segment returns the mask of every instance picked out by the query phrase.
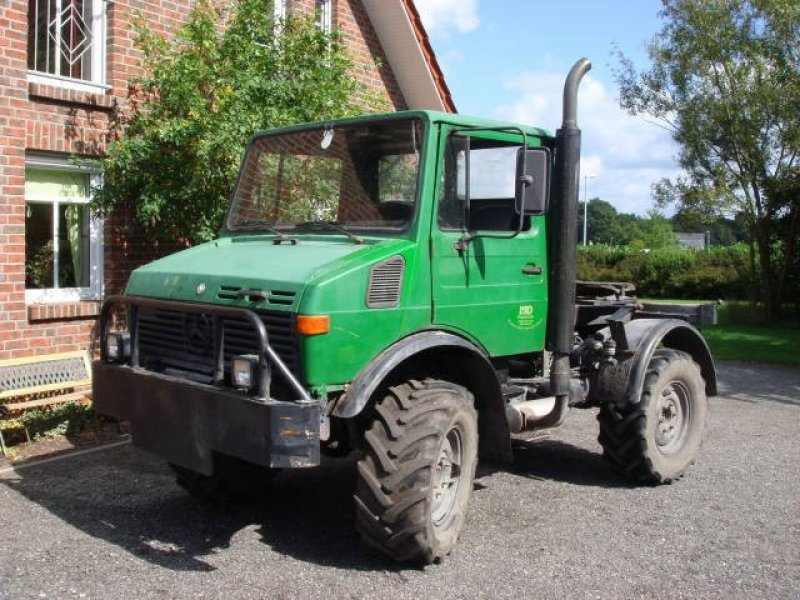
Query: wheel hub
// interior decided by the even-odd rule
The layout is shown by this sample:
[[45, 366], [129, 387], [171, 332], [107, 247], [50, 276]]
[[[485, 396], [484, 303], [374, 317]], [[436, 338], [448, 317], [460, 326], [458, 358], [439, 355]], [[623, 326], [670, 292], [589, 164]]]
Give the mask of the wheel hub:
[[670, 453], [679, 449], [685, 436], [688, 407], [688, 394], [684, 387], [677, 382], [672, 382], [663, 389], [658, 399], [658, 404], [657, 408], [658, 420], [656, 424], [656, 442], [663, 453]]
[[442, 443], [437, 461], [433, 468], [432, 487], [432, 516], [435, 527], [441, 526], [447, 522], [455, 505], [460, 482], [463, 448], [461, 435], [458, 429], [454, 428], [447, 433]]

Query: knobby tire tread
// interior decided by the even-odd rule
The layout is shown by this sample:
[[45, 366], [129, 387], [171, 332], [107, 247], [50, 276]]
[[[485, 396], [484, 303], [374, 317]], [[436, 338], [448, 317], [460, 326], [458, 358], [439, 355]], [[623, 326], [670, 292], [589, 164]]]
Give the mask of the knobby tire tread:
[[686, 368], [702, 381], [699, 368], [687, 353], [669, 349], [657, 350], [647, 368], [640, 401], [636, 404], [621, 406], [609, 402], [602, 406], [598, 415], [600, 430], [598, 440], [602, 447], [604, 458], [631, 480], [638, 482], [653, 484], [670, 483], [681, 478], [690, 464], [694, 463], [694, 458], [679, 472], [672, 474], [666, 474], [660, 471], [656, 464], [657, 460], [652, 449], [648, 446], [647, 437], [651, 432], [647, 430], [653, 425], [647, 421], [647, 411], [653, 399], [653, 392], [666, 369], [677, 360], [686, 363]]
[[[450, 549], [440, 550], [429, 538], [428, 520], [431, 468], [438, 455], [442, 432], [456, 412], [465, 406], [474, 414], [472, 395], [462, 387], [446, 382], [428, 379], [423, 381], [414, 380], [389, 388], [385, 396], [374, 408], [375, 418], [364, 436], [365, 444], [364, 456], [358, 465], [358, 482], [355, 497], [357, 529], [366, 545], [399, 561], [426, 564], [441, 559]], [[473, 472], [468, 483], [471, 487], [474, 467]]]

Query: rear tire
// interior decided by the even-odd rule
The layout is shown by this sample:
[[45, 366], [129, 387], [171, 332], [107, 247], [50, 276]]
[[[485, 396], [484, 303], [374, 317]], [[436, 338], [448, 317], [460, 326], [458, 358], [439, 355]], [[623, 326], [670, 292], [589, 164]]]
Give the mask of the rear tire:
[[632, 480], [657, 484], [668, 483], [680, 478], [694, 462], [702, 440], [707, 410], [705, 384], [698, 366], [687, 353], [666, 349], [656, 351], [648, 367], [639, 404], [621, 407], [609, 402], [602, 406], [598, 415], [600, 434], [598, 440], [603, 448], [605, 458]]
[[364, 457], [358, 464], [358, 480], [355, 497], [357, 528], [365, 544], [396, 560], [425, 564], [439, 561], [451, 552], [463, 525], [473, 486], [478, 444], [477, 420], [472, 394], [463, 387], [443, 381], [429, 379], [421, 382], [413, 380], [389, 389], [385, 397], [374, 406], [375, 417], [364, 437]]

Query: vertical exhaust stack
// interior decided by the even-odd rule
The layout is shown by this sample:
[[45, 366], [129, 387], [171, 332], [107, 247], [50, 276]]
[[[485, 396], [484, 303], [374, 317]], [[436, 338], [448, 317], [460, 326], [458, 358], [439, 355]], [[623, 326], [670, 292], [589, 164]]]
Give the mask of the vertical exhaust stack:
[[570, 389], [570, 354], [573, 344], [575, 318], [577, 219], [581, 138], [581, 132], [577, 125], [577, 92], [582, 78], [591, 69], [591, 62], [583, 57], [572, 66], [565, 82], [563, 96], [563, 122], [556, 135], [556, 179], [558, 187], [558, 195], [552, 218], [550, 249], [550, 288], [552, 292], [548, 347], [554, 353], [550, 376], [552, 394], [556, 396], [557, 404], [566, 411]]

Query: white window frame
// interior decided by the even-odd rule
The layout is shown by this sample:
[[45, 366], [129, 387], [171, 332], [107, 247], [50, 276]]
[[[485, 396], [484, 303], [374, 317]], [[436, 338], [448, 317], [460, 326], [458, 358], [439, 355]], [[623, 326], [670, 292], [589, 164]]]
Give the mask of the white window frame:
[[287, 0], [274, 0], [273, 7], [273, 16], [276, 22], [282, 22], [286, 17], [287, 4]]
[[332, 33], [333, 27], [333, 4], [332, 0], [315, 0], [315, 21], [320, 30], [328, 34]]
[[[90, 59], [92, 77], [90, 81], [31, 69], [27, 70], [27, 82], [32, 83], [38, 83], [78, 91], [92, 93], [104, 93], [111, 88], [106, 83], [106, 55], [107, 37], [106, 12], [111, 0], [92, 0], [92, 16], [90, 29], [91, 35]], [[62, 5], [62, 0], [56, 0], [58, 11]], [[30, 3], [38, 0], [29, 0]]]
[[[104, 295], [104, 224], [102, 219], [90, 213], [89, 220], [89, 287], [25, 289], [26, 304], [60, 303], [87, 300], [101, 300]], [[77, 165], [66, 159], [57, 157], [29, 155], [26, 159], [26, 168], [34, 168], [46, 170], [76, 172], [88, 174], [90, 187], [96, 187], [102, 184], [102, 173], [95, 164]], [[27, 213], [27, 203], [51, 204], [53, 208], [53, 239], [58, 240], [59, 229], [58, 208], [59, 204], [79, 204], [88, 205], [91, 197], [51, 197], [26, 194], [25, 199]], [[54, 244], [54, 254], [58, 255], [58, 245]], [[53, 273], [58, 273], [56, 259]]]

